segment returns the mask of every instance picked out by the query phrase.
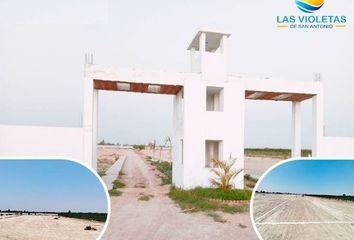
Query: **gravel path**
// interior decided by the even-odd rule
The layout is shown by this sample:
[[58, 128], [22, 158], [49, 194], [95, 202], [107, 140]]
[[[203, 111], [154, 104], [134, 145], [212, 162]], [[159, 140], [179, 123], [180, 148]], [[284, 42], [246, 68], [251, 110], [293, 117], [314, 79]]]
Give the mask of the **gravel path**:
[[[147, 240], [198, 240], [219, 239], [217, 240], [257, 239], [256, 235], [253, 231], [250, 218], [248, 213], [238, 214], [234, 215], [219, 213], [228, 222], [224, 223], [218, 223], [203, 213], [196, 213], [190, 214], [184, 213], [166, 196], [169, 186], [160, 186], [160, 180], [157, 176], [158, 172], [141, 157], [132, 150], [126, 150], [125, 154], [127, 158], [123, 168], [123, 172], [122, 181], [126, 183], [126, 187], [123, 190], [123, 195], [119, 197], [111, 197], [112, 207], [111, 218], [107, 229], [102, 239]], [[138, 201], [139, 194], [151, 195], [150, 201]]]

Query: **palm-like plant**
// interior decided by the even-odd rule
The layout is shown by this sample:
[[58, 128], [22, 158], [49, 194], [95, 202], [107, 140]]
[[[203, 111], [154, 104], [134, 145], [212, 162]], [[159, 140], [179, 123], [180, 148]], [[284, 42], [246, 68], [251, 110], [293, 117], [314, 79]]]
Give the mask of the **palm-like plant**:
[[232, 158], [230, 155], [230, 159], [229, 161], [225, 161], [217, 159], [212, 159], [211, 162], [212, 166], [213, 164], [213, 168], [211, 170], [216, 176], [215, 180], [214, 178], [210, 179], [210, 182], [212, 186], [219, 188], [226, 191], [231, 190], [233, 187], [232, 180], [239, 174], [244, 170], [242, 169], [233, 169], [233, 165], [235, 164], [236, 160], [236, 158]]

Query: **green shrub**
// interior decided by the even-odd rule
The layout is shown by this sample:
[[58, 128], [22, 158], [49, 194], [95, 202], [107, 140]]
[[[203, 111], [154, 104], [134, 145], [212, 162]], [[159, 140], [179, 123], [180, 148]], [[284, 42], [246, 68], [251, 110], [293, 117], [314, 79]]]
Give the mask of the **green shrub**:
[[112, 196], [119, 196], [123, 193], [121, 192], [117, 189], [122, 188], [126, 185], [125, 184], [117, 179], [113, 181], [112, 184], [113, 184], [112, 189], [108, 191], [111, 197]]
[[170, 191], [168, 194], [169, 197], [177, 203], [184, 210], [189, 212], [206, 211], [215, 211], [219, 210], [224, 212], [231, 213], [243, 212], [247, 210], [247, 207], [237, 206], [231, 206], [219, 202], [211, 201], [211, 199], [230, 200], [250, 200], [252, 192], [248, 190], [239, 190], [235, 189], [228, 191], [224, 191], [220, 189], [208, 188], [197, 188], [189, 190], [184, 190], [179, 188], [171, 187]]
[[121, 188], [125, 187], [125, 184], [119, 180], [117, 179], [112, 182], [113, 186], [113, 189]]
[[224, 200], [250, 200], [252, 193], [252, 191], [248, 190], [237, 189], [233, 189], [226, 191], [225, 191], [221, 189], [209, 188], [204, 188], [198, 187], [188, 191], [197, 196], [205, 198], [219, 199]]
[[111, 197], [112, 196], [118, 196], [122, 195], [122, 192], [121, 192], [116, 189], [112, 189], [108, 191]]
[[133, 146], [133, 150], [134, 149], [139, 151], [145, 149], [145, 145], [141, 144], [134, 144]]
[[160, 162], [156, 161], [149, 161], [151, 165], [155, 166], [157, 169], [159, 171], [164, 174], [164, 177], [161, 177], [161, 184], [163, 185], [172, 184], [172, 163], [164, 161]]

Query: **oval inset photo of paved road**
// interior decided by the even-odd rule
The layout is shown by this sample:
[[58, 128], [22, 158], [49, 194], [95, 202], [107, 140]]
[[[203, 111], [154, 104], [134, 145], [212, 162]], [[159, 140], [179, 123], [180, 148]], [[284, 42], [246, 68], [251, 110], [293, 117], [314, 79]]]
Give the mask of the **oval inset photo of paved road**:
[[70, 240], [93, 240], [98, 239], [103, 233], [108, 218], [109, 208], [109, 200], [108, 195], [104, 186], [98, 175], [86, 167], [73, 161], [65, 160], [55, 160], [51, 159], [45, 160], [25, 160], [5, 159], [0, 161], [0, 240], [6, 239], [17, 240]]
[[293, 160], [282, 163], [268, 171], [261, 177], [254, 190], [251, 202], [251, 216], [253, 225], [259, 238], [265, 240], [294, 240], [296, 239], [307, 240], [319, 239], [324, 240], [341, 239], [353, 240], [354, 232], [354, 160], [329, 160], [307, 159], [305, 160]]

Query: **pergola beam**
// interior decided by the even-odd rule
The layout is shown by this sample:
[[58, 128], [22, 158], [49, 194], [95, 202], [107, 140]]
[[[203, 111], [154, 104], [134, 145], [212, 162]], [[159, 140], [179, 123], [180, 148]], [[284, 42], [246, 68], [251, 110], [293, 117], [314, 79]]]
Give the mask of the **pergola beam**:
[[104, 80], [94, 79], [94, 89], [98, 90], [119, 91], [134, 92], [143, 93], [164, 94], [171, 95], [175, 95], [182, 89], [182, 85], [170, 85], [147, 83], [128, 82], [116, 81], [110, 81]]
[[272, 92], [254, 91], [246, 90], [245, 93], [245, 97], [246, 99], [255, 100], [265, 100], [282, 101], [301, 102], [310, 99], [315, 96], [313, 95], [315, 94], [296, 93], [282, 92]]

